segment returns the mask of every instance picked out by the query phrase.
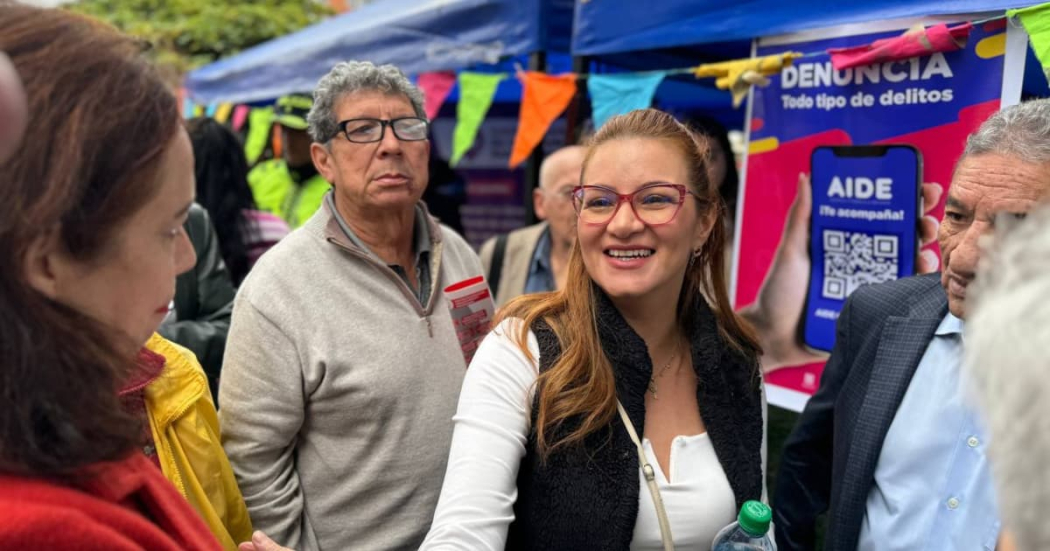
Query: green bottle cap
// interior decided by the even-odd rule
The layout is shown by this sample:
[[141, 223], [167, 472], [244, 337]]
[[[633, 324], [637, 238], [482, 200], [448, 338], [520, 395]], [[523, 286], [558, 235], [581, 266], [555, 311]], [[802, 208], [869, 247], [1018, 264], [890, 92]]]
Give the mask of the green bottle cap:
[[744, 503], [739, 513], [738, 519], [739, 525], [745, 532], [754, 537], [760, 537], [766, 534], [768, 531], [772, 516], [770, 507], [759, 501], [752, 500]]

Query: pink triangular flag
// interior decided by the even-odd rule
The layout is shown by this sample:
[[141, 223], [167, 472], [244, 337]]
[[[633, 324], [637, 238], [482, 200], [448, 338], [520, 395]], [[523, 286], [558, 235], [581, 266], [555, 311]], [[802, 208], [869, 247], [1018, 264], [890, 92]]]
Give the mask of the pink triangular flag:
[[925, 28], [920, 25], [908, 30], [900, 36], [876, 40], [870, 44], [853, 47], [828, 49], [833, 67], [839, 71], [854, 67], [899, 60], [941, 52], [948, 52], [958, 50], [964, 46], [972, 28], [972, 24], [968, 22], [950, 28], [944, 23]]
[[250, 110], [249, 106], [245, 105], [237, 105], [234, 109], [231, 121], [231, 127], [233, 131], [238, 131], [242, 128]]
[[418, 85], [424, 94], [424, 108], [428, 119], [433, 120], [437, 115], [440, 109], [452, 88], [456, 82], [456, 74], [453, 72], [431, 72], [420, 74], [418, 78]]

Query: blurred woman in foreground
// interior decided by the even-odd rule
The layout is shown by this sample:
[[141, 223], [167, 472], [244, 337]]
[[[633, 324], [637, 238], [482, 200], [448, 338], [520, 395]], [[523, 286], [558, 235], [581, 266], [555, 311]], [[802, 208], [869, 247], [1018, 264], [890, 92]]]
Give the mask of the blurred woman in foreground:
[[175, 276], [193, 266], [196, 258], [182, 226], [194, 197], [193, 158], [189, 140], [179, 121], [175, 98], [139, 54], [140, 46], [101, 24], [69, 13], [0, 2], [0, 50], [7, 53], [24, 85], [30, 129], [0, 167], [0, 312], [0, 450], [0, 548], [231, 549], [251, 535], [250, 521], [217, 436], [217, 421], [202, 370], [193, 355], [154, 334], [173, 296]]

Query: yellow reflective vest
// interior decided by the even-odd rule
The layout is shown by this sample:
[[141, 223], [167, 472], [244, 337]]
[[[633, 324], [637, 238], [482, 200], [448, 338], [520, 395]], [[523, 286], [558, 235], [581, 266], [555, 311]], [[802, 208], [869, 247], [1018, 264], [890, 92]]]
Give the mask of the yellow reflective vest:
[[237, 550], [237, 543], [251, 540], [252, 527], [248, 512], [231, 467], [221, 444], [218, 421], [205, 374], [192, 352], [167, 340], [155, 333], [146, 344], [147, 349], [165, 357], [165, 364], [160, 376], [145, 388], [145, 399], [148, 419], [163, 474], [200, 515], [225, 549]]
[[315, 213], [321, 205], [324, 195], [332, 187], [320, 174], [316, 174], [305, 181], [297, 184], [283, 159], [273, 159], [259, 164], [248, 173], [248, 180], [257, 208], [276, 215], [285, 220], [292, 229], [299, 227]]

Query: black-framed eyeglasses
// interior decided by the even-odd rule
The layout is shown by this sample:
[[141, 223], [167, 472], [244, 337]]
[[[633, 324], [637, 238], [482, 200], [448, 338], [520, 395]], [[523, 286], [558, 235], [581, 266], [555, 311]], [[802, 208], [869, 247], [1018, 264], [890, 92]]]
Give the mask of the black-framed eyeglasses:
[[369, 118], [359, 118], [340, 121], [338, 125], [341, 131], [351, 143], [372, 143], [381, 141], [384, 137], [386, 127], [389, 126], [398, 140], [405, 141], [419, 141], [427, 139], [429, 124], [426, 119], [415, 117], [405, 117], [388, 120]]
[[697, 196], [683, 185], [660, 182], [645, 185], [629, 194], [620, 194], [615, 190], [604, 186], [594, 185], [577, 186], [573, 192], [573, 203], [580, 222], [590, 225], [603, 225], [609, 223], [617, 213], [622, 203], [629, 203], [636, 217], [648, 226], [655, 226], [670, 223], [676, 217], [687, 195]]

